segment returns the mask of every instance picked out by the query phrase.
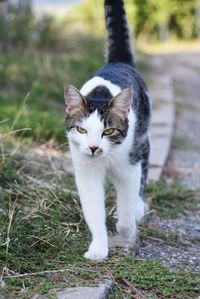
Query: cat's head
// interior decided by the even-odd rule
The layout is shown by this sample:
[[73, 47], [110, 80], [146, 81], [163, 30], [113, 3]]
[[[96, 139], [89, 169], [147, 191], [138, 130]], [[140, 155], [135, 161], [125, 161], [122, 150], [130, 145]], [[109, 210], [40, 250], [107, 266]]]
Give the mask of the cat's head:
[[64, 90], [67, 116], [66, 123], [69, 140], [74, 144], [81, 153], [91, 157], [96, 157], [108, 154], [112, 149], [123, 142], [127, 134], [128, 128], [128, 115], [131, 107], [132, 99], [132, 91], [130, 87], [123, 90], [115, 96], [99, 101], [98, 99], [93, 100], [87, 96], [83, 96], [78, 89], [71, 85], [67, 85]]

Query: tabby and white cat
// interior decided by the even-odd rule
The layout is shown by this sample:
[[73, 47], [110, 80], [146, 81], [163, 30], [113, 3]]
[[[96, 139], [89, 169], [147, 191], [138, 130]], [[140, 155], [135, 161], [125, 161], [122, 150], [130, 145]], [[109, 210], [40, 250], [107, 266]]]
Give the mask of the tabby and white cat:
[[117, 191], [117, 230], [119, 234], [130, 240], [134, 240], [136, 233], [136, 223], [144, 216], [144, 204], [143, 200], [147, 174], [149, 152], [150, 148], [148, 131], [151, 111], [150, 103], [146, 86], [143, 80], [136, 70], [129, 39], [129, 34], [123, 0], [104, 0], [107, 33], [108, 53], [107, 64], [95, 73], [93, 77], [83, 85], [80, 91], [71, 85], [65, 86], [65, 99], [67, 116], [66, 120], [67, 132], [75, 173], [76, 182], [85, 219], [92, 235], [92, 241], [84, 257], [94, 260], [104, 260], [108, 254], [108, 240], [105, 221], [105, 202], [104, 190], [105, 176], [110, 179]]

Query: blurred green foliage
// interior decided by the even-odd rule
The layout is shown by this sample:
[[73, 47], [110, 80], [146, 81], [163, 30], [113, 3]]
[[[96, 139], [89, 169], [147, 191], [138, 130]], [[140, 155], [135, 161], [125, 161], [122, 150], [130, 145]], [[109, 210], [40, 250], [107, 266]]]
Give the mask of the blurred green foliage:
[[[0, 49], [13, 49], [20, 48], [20, 49], [25, 47], [41, 49], [58, 50], [61, 48], [65, 51], [65, 46], [67, 45], [66, 36], [64, 36], [62, 29], [62, 23], [58, 22], [58, 20], [52, 16], [47, 14], [35, 15], [31, 6], [24, 6], [17, 4], [10, 3], [8, 0], [6, 1], [0, 1]], [[63, 44], [63, 36], [65, 41]]]
[[[154, 39], [158, 39], [165, 42], [171, 36], [179, 39], [192, 39], [200, 36], [200, 0], [164, 0], [160, 1], [156, 0], [125, 0], [125, 4], [129, 22], [134, 31], [136, 38]], [[70, 18], [72, 25], [75, 23], [81, 27], [100, 34], [104, 29], [103, 6], [103, 0], [84, 0], [83, 3], [74, 7]]]
[[164, 0], [160, 1], [154, 0], [134, 0], [136, 7], [136, 17], [135, 21], [136, 35], [139, 36], [144, 35], [148, 36], [152, 36], [158, 38], [162, 41], [164, 41], [168, 39], [170, 35], [182, 39], [190, 39], [198, 37], [198, 28], [199, 16], [196, 14], [200, 7], [200, 2], [195, 0]]
[[[31, 6], [4, 5], [9, 1], [0, 1], [0, 49], [4, 49], [0, 56], [0, 104], [1, 108], [0, 121], [0, 130], [4, 135], [13, 130], [28, 128], [32, 129], [23, 132], [23, 136], [31, 137], [35, 140], [39, 141], [55, 138], [60, 142], [65, 142], [64, 129], [64, 115], [63, 86], [67, 83], [72, 83], [79, 88], [85, 80], [89, 78], [94, 71], [104, 64], [103, 54], [105, 30], [103, 6], [103, 0], [83, 0], [80, 4], [72, 6], [68, 11], [68, 15], [63, 19], [57, 19], [49, 15], [34, 16]], [[166, 40], [171, 36], [188, 39], [198, 37], [198, 24], [200, 0], [164, 0], [160, 1], [154, 0], [125, 0], [126, 9], [130, 25], [134, 30], [134, 34], [137, 38]], [[22, 103], [28, 92], [30, 96], [23, 107]], [[20, 117], [15, 121], [16, 114], [21, 108]]]
[[[69, 35], [76, 35], [77, 32], [84, 34], [90, 32], [97, 36], [104, 34], [105, 32], [103, 5], [103, 0], [83, 0], [80, 4], [74, 5], [69, 9], [65, 18], [59, 20], [51, 16], [45, 15], [36, 17], [32, 12], [31, 5], [28, 9], [14, 5], [9, 5], [5, 8], [6, 1], [0, 2], [0, 47], [21, 47], [28, 46], [40, 48], [47, 48], [53, 50], [64, 50], [69, 47], [68, 38]], [[200, 37], [200, 0], [164, 0], [160, 1], [156, 0], [125, 0], [125, 4], [129, 22], [131, 28], [131, 32], [134, 32], [135, 37], [144, 40], [154, 40], [167, 41], [169, 38], [184, 39], [188, 40]]]
[[[101, 39], [87, 38], [77, 37], [77, 41], [73, 39], [70, 41], [71, 49], [65, 53], [29, 50], [14, 50], [1, 53], [0, 58], [0, 137], [6, 137], [7, 142], [9, 137], [15, 136], [20, 137], [28, 137], [35, 141], [43, 142], [52, 138], [61, 143], [66, 143], [65, 130], [65, 116], [64, 93], [63, 88], [65, 84], [73, 83], [79, 89], [84, 81], [89, 78], [94, 71], [103, 65], [103, 43]], [[30, 95], [24, 100], [28, 92]]]

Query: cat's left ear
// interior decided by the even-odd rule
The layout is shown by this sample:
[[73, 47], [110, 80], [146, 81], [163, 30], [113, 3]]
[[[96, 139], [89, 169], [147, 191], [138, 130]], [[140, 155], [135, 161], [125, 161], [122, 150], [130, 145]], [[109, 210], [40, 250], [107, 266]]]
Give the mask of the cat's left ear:
[[109, 105], [110, 109], [116, 114], [120, 117], [124, 119], [127, 118], [129, 111], [130, 111], [133, 98], [133, 93], [131, 88], [127, 88], [123, 90], [120, 93], [110, 100]]
[[84, 113], [83, 112], [87, 105], [87, 102], [85, 98], [83, 97], [78, 89], [72, 85], [66, 85], [64, 88], [64, 95], [66, 107], [66, 110], [67, 114], [72, 114], [78, 112]]

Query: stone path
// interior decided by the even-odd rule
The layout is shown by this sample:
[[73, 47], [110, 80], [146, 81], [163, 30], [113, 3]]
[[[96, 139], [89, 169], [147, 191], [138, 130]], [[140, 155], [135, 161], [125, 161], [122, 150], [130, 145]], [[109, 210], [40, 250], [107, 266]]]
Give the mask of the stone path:
[[169, 153], [173, 131], [175, 116], [174, 95], [172, 81], [170, 74], [165, 73], [165, 64], [163, 60], [158, 57], [152, 58], [150, 69], [152, 75], [149, 83], [149, 88], [153, 103], [153, 109], [151, 127], [150, 133], [151, 137], [151, 142], [150, 165], [148, 177], [149, 181], [158, 181], [160, 178], [166, 161]]
[[57, 291], [57, 299], [101, 299], [105, 299], [110, 291], [111, 291], [112, 286], [112, 282], [110, 280], [110, 282], [102, 284], [98, 285], [100, 286], [92, 287], [75, 287], [64, 289], [60, 291]]
[[167, 165], [167, 167], [176, 172], [178, 177], [186, 187], [200, 190], [200, 53], [191, 53], [185, 54], [183, 53], [179, 55], [173, 55], [166, 59], [167, 63], [171, 60], [176, 63], [170, 63], [170, 73], [173, 80], [174, 90], [176, 95], [177, 119], [174, 134], [174, 147], [171, 152]]
[[[160, 58], [167, 67], [166, 69], [172, 81], [175, 96], [176, 112], [176, 121], [170, 154], [165, 167], [163, 177], [166, 182], [172, 182], [177, 179], [185, 186], [190, 189], [200, 190], [200, 78], [200, 53], [180, 53], [182, 54], [172, 55], [164, 57], [157, 57], [158, 61]], [[157, 231], [169, 234], [178, 234], [182, 246], [175, 247], [158, 240], [150, 240], [140, 247], [139, 253], [139, 257], [144, 258], [160, 258], [166, 265], [176, 269], [179, 268], [200, 271], [200, 193], [196, 190], [196, 204], [195, 211], [185, 210], [184, 215], [180, 215], [177, 219], [164, 219], [155, 215], [152, 216], [148, 224], [152, 228]]]

